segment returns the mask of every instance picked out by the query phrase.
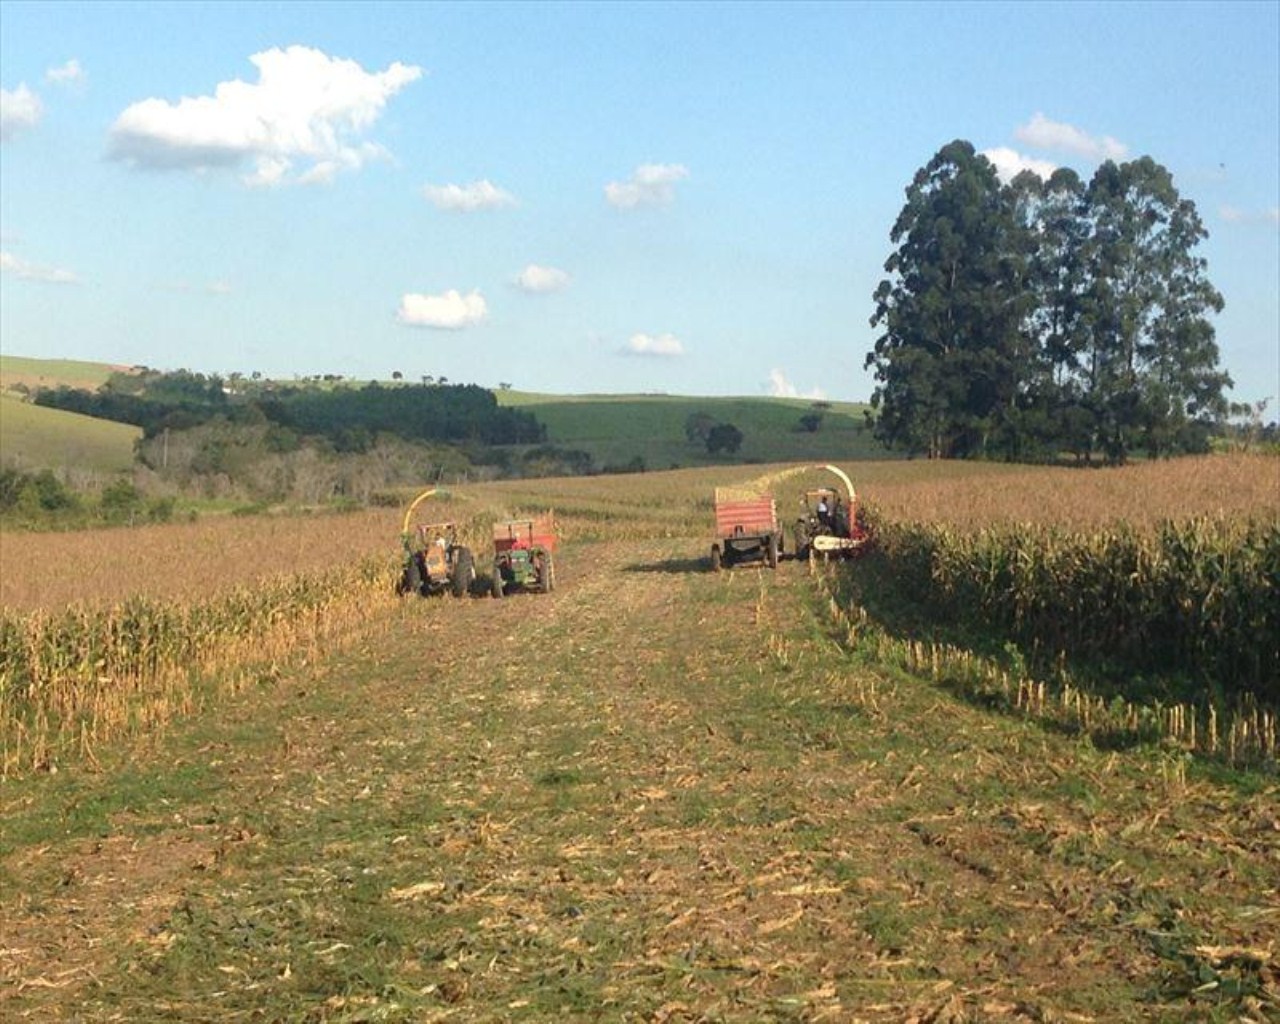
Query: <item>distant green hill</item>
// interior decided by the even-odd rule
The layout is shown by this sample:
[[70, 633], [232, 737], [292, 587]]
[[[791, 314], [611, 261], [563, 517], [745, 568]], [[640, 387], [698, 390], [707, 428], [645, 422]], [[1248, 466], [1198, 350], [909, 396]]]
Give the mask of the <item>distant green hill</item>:
[[[549, 444], [590, 452], [598, 466], [620, 466], [639, 456], [650, 469], [716, 464], [728, 461], [759, 462], [883, 458], [889, 454], [871, 436], [864, 423], [865, 404], [830, 403], [830, 408], [818, 411], [811, 400], [761, 397], [702, 397], [655, 395], [588, 395], [560, 396], [500, 390], [496, 395], [500, 404], [529, 408], [547, 428]], [[743, 444], [735, 457], [709, 455], [703, 446], [688, 441], [684, 428], [691, 414], [704, 413], [721, 422], [731, 423], [743, 433]], [[807, 432], [800, 424], [801, 415], [821, 411], [824, 417], [817, 432]]]
[[47, 360], [0, 354], [0, 390], [9, 391], [20, 385], [33, 390], [40, 387], [56, 387], [60, 385], [91, 390], [100, 387], [114, 373], [124, 368], [100, 363], [70, 360]]
[[8, 393], [0, 395], [0, 465], [28, 471], [41, 468], [83, 470], [101, 473], [112, 473], [128, 470], [133, 463], [133, 443], [143, 433], [139, 428], [54, 409], [38, 407]]
[[[597, 467], [624, 467], [638, 458], [650, 469], [751, 462], [775, 462], [874, 459], [890, 457], [865, 428], [864, 404], [833, 402], [820, 409], [810, 399], [758, 397], [708, 397], [657, 395], [554, 395], [502, 390], [495, 392], [499, 405], [528, 409], [546, 426], [550, 445], [587, 452]], [[65, 360], [45, 360], [0, 355], [0, 455], [5, 465], [23, 468], [74, 467], [103, 471], [126, 469], [132, 462], [133, 441], [141, 434], [137, 428], [51, 409], [37, 408], [19, 400], [16, 392], [61, 385], [94, 390], [121, 368], [105, 364]], [[736, 427], [744, 437], [738, 453], [710, 455], [704, 445], [687, 439], [685, 429], [690, 416], [700, 413]], [[819, 412], [823, 415], [819, 429], [811, 433], [801, 425], [801, 416]]]

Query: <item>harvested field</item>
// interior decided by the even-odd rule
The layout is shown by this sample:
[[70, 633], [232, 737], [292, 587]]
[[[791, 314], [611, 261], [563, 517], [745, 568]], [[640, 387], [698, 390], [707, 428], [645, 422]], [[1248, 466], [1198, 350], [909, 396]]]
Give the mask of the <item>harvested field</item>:
[[[704, 533], [660, 537], [703, 507], [700, 487], [629, 523], [659, 536], [591, 539], [609, 520], [590, 518], [591, 494], [543, 491], [582, 531], [562, 548], [554, 594], [382, 604], [337, 648], [227, 692], [216, 709], [99, 755], [98, 762], [8, 780], [0, 788], [0, 1017], [19, 1020], [608, 1021], [1268, 1021], [1280, 1014], [1280, 784], [1273, 772], [1235, 770], [1161, 742], [1116, 749], [873, 660], [843, 641], [848, 624], [833, 619], [823, 582], [803, 564], [704, 572]], [[538, 504], [535, 483], [484, 488], [484, 503]]]

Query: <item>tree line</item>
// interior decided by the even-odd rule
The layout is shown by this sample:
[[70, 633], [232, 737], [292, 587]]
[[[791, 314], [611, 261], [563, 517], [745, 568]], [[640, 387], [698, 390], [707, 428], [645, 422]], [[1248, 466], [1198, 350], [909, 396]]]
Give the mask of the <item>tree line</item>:
[[34, 403], [142, 427], [147, 439], [169, 430], [186, 430], [220, 419], [235, 423], [272, 425], [278, 437], [322, 438], [339, 451], [360, 452], [367, 450], [381, 433], [409, 441], [441, 443], [528, 444], [546, 441], [545, 427], [527, 410], [499, 406], [493, 393], [476, 385], [398, 385], [386, 388], [375, 382], [360, 386], [339, 385], [334, 387], [281, 385], [229, 388], [222, 378], [188, 371], [164, 372], [147, 370], [139, 374], [115, 373], [100, 390], [93, 392], [63, 387], [39, 391]]
[[1122, 463], [1134, 451], [1154, 456], [1207, 450], [1210, 435], [1229, 410], [1224, 391], [1232, 381], [1218, 366], [1219, 353], [1210, 316], [1224, 306], [1195, 247], [1208, 236], [1192, 201], [1180, 197], [1169, 171], [1149, 157], [1119, 164], [1107, 160], [1086, 183], [1072, 169], [1058, 169], [1046, 181], [1028, 170], [1003, 185], [993, 164], [965, 140], [947, 144], [915, 175], [889, 237], [894, 248], [885, 264], [886, 277], [875, 290], [872, 326], [880, 330], [865, 364], [875, 372], [874, 433], [887, 445], [933, 458], [1053, 459], [1065, 454]]

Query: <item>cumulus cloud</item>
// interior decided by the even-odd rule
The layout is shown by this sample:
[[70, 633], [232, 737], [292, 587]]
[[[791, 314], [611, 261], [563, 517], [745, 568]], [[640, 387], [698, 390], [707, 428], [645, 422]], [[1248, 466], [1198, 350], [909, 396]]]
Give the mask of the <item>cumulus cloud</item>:
[[683, 356], [685, 352], [683, 344], [678, 338], [669, 333], [654, 336], [643, 333], [637, 333], [632, 336], [623, 348], [623, 354], [628, 355], [661, 358], [671, 358]]
[[558, 268], [529, 264], [516, 276], [516, 284], [524, 291], [537, 294], [561, 291], [569, 285], [571, 278], [568, 273]]
[[87, 80], [87, 76], [78, 60], [73, 58], [61, 66], [51, 67], [45, 71], [45, 80], [51, 84], [64, 85], [71, 85], [80, 84]]
[[1015, 129], [1015, 137], [1033, 148], [1053, 152], [1064, 152], [1098, 161], [1123, 159], [1128, 153], [1128, 146], [1109, 136], [1093, 136], [1070, 124], [1051, 120], [1038, 111], [1028, 123]]
[[463, 212], [474, 212], [480, 210], [501, 208], [515, 205], [516, 199], [512, 194], [485, 179], [462, 186], [454, 184], [424, 186], [423, 195], [438, 208], [444, 210]]
[[644, 206], [657, 206], [668, 205], [674, 200], [676, 183], [690, 176], [687, 168], [679, 164], [645, 164], [637, 167], [631, 178], [626, 181], [608, 183], [604, 190], [607, 201], [613, 206], [620, 209], [629, 209]]
[[356, 170], [372, 159], [386, 156], [385, 149], [362, 138], [379, 119], [391, 97], [423, 74], [421, 68], [396, 62], [380, 72], [367, 72], [355, 61], [331, 57], [319, 50], [297, 45], [284, 49], [274, 48], [249, 57], [258, 72], [258, 81], [250, 84], [238, 79], [216, 85], [213, 96], [185, 97], [175, 103], [153, 97], [133, 104], [121, 113], [109, 131], [108, 155], [138, 168], [199, 170], [251, 167], [244, 177], [245, 184], [261, 186], [328, 181], [341, 170]]
[[8, 140], [20, 131], [32, 127], [38, 123], [43, 111], [43, 106], [38, 95], [29, 88], [24, 82], [12, 91], [0, 88], [0, 140]]
[[473, 290], [465, 296], [452, 289], [439, 295], [407, 294], [402, 296], [396, 319], [405, 325], [451, 330], [459, 330], [484, 321], [487, 317], [487, 305], [479, 290]]
[[789, 381], [781, 369], [775, 368], [769, 372], [768, 394], [773, 397], [798, 398], [798, 397], [809, 398], [817, 400], [826, 398], [823, 392], [819, 387], [802, 394], [798, 388]]
[[1058, 167], [1051, 162], [1023, 155], [1008, 147], [997, 147], [982, 151], [981, 155], [985, 156], [995, 167], [998, 175], [1003, 182], [1009, 182], [1024, 170], [1030, 170], [1043, 180], [1047, 180]]
[[43, 266], [30, 263], [6, 251], [0, 253], [0, 271], [23, 280], [57, 284], [76, 284], [80, 283], [77, 275], [65, 269]]
[[1221, 219], [1229, 223], [1248, 224], [1254, 224], [1258, 223], [1274, 225], [1280, 225], [1280, 207], [1272, 207], [1259, 210], [1251, 210], [1225, 204], [1219, 207], [1219, 215]]

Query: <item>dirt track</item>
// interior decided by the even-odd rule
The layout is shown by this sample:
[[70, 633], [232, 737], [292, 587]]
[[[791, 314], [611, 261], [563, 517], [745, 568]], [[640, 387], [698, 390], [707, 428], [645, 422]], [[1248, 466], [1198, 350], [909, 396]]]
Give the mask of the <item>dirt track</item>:
[[6, 796], [0, 931], [0, 1013], [36, 1020], [646, 1020], [661, 1021], [1263, 1020], [1277, 1011], [1280, 831], [1274, 784], [1252, 795], [1188, 780], [1178, 760], [1155, 753], [1110, 754], [855, 663], [831, 640], [805, 566], [708, 574], [678, 543], [580, 546], [565, 553], [554, 595], [413, 603], [345, 653], [248, 694], [116, 773], [68, 772], [11, 786]]

